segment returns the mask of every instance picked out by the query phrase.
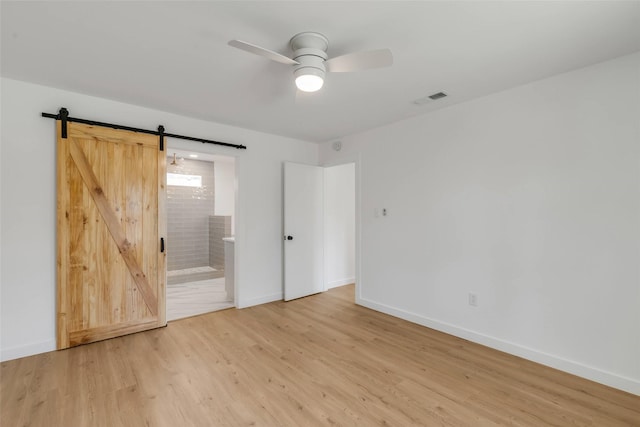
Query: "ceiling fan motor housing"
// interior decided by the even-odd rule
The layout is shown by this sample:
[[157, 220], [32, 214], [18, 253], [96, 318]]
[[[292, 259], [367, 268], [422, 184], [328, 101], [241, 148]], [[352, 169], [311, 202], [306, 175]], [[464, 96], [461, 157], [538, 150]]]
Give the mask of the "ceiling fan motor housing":
[[324, 63], [328, 57], [326, 51], [328, 48], [328, 39], [321, 34], [313, 32], [305, 32], [294, 35], [290, 41], [290, 45], [293, 52], [293, 59], [300, 63], [294, 66], [294, 78], [304, 74], [311, 74], [316, 75], [324, 79], [326, 70]]

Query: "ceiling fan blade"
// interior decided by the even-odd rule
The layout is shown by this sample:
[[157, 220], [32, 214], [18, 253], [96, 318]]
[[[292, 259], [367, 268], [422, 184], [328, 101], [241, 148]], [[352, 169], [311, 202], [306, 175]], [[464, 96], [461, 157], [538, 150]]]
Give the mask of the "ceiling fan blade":
[[392, 65], [393, 61], [393, 57], [391, 51], [388, 49], [379, 49], [370, 51], [358, 52], [344, 55], [329, 59], [324, 63], [328, 72], [348, 72], [387, 67]]
[[250, 43], [239, 40], [232, 40], [228, 42], [228, 45], [257, 55], [265, 57], [274, 61], [282, 63], [288, 65], [296, 65], [300, 63], [290, 58], [278, 53], [261, 47]]

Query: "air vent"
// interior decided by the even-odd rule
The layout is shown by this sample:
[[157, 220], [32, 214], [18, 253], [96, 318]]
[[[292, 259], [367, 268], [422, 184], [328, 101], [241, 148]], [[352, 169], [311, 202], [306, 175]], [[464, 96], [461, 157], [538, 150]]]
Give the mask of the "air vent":
[[413, 101], [413, 103], [417, 105], [421, 105], [429, 103], [435, 100], [437, 100], [443, 98], [447, 96], [447, 94], [443, 92], [439, 92]]
[[440, 92], [433, 94], [427, 97], [430, 98], [432, 100], [437, 100], [443, 98], [447, 96], [447, 94], [443, 92]]

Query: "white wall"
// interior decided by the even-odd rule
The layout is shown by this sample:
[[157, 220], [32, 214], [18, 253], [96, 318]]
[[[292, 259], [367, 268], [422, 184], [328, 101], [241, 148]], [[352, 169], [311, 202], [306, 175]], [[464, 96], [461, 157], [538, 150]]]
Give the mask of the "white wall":
[[[357, 300], [360, 304], [562, 369], [640, 395], [640, 52], [461, 104], [344, 139], [341, 155], [360, 155], [362, 221], [361, 264]], [[326, 143], [321, 148], [321, 162], [326, 162], [337, 156]], [[478, 294], [478, 307], [467, 305], [469, 292]], [[388, 217], [374, 217], [374, 209], [388, 208]]]
[[214, 208], [214, 215], [225, 216], [232, 216], [232, 222], [231, 228], [233, 236], [235, 229], [235, 222], [233, 217], [235, 210], [235, 191], [236, 187], [235, 168], [235, 162], [231, 159], [232, 161], [219, 160], [215, 161], [214, 172], [215, 201]]
[[[236, 156], [239, 189], [236, 222], [236, 264], [237, 302], [240, 307], [282, 299], [282, 161], [317, 164], [318, 148], [315, 144], [208, 122], [112, 101], [2, 78], [1, 122], [1, 246], [0, 279], [1, 359], [5, 360], [55, 349], [55, 212], [56, 200], [55, 177], [55, 121], [41, 117], [41, 112], [56, 113], [61, 106], [69, 108], [71, 117], [80, 117], [152, 129], [163, 123], [167, 132], [183, 134], [247, 145], [247, 150], [238, 150], [197, 143], [197, 151]], [[171, 147], [189, 149], [194, 143], [172, 139]]]
[[355, 164], [350, 163], [341, 165], [324, 168], [324, 218], [325, 240], [324, 252], [325, 268], [325, 285], [327, 289], [348, 284], [355, 282]]

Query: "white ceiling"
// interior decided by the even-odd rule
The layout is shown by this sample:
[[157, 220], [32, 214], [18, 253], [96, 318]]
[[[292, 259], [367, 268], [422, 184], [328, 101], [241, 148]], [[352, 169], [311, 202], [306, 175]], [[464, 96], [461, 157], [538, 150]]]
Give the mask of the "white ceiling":
[[[1, 72], [4, 76], [260, 131], [320, 142], [334, 139], [580, 67], [640, 50], [640, 1], [470, 2], [333, 1], [135, 2], [1, 2]], [[395, 63], [392, 68], [356, 73], [328, 73], [324, 88], [316, 94], [296, 95], [291, 68], [227, 46], [227, 40], [239, 38], [288, 55], [289, 37], [301, 31], [318, 31], [329, 37], [329, 57], [350, 52], [388, 47], [393, 51]], [[450, 96], [418, 107], [412, 100], [443, 90]]]

